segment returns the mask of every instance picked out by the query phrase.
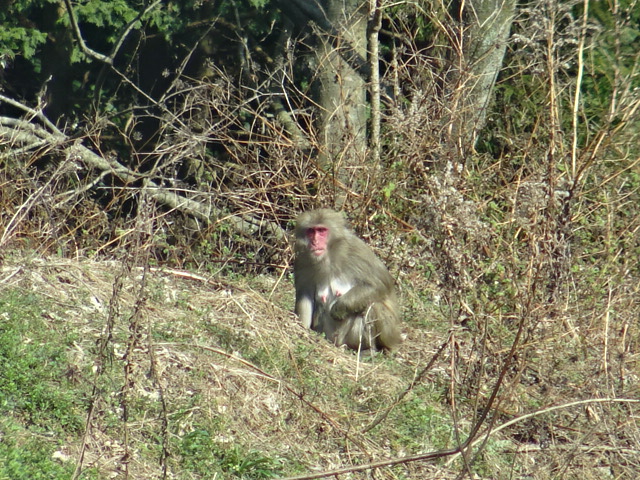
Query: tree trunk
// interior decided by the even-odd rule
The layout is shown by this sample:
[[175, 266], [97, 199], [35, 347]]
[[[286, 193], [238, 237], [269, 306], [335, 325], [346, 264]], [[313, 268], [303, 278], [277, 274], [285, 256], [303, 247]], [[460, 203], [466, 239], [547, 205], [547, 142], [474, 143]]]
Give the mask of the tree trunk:
[[502, 64], [510, 29], [514, 16], [516, 0], [471, 0], [467, 2], [453, 2], [451, 14], [460, 27], [453, 35], [457, 44], [453, 46], [453, 66], [452, 73], [449, 77], [449, 85], [453, 90], [452, 115], [449, 127], [450, 139], [457, 145], [460, 156], [463, 160], [468, 151], [473, 149], [477, 140], [478, 132], [485, 126], [487, 110], [491, 99], [491, 93]]
[[331, 38], [327, 33], [319, 35], [320, 43], [317, 54], [319, 86], [318, 99], [320, 107], [319, 125], [320, 165], [333, 176], [335, 189], [334, 193], [336, 206], [342, 207], [349, 191], [355, 187], [358, 177], [358, 168], [366, 158], [367, 136], [366, 79], [353, 68], [354, 62], [349, 60], [349, 55], [366, 58], [367, 26], [368, 3], [362, 0], [324, 0], [323, 5], [327, 18], [337, 38]]

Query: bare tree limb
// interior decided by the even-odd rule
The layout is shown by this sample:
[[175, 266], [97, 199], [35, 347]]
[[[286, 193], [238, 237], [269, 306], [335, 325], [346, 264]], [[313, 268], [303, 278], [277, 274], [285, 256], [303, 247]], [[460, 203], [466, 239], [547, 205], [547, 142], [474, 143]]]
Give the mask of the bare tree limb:
[[30, 117], [35, 118], [39, 120], [53, 132], [60, 132], [55, 125], [44, 115], [42, 111], [33, 109], [17, 101], [5, 96], [0, 93], [0, 101], [4, 102], [27, 113]]
[[[124, 42], [129, 34], [133, 29], [136, 24], [149, 12], [161, 4], [161, 0], [157, 0], [145, 8], [142, 12], [126, 26], [119, 39], [114, 46], [109, 57], [113, 62]], [[66, 0], [67, 3], [70, 0]]]
[[127, 25], [120, 36], [118, 40], [115, 44], [109, 56], [97, 52], [86, 45], [72, 7], [70, 0], [65, 0], [65, 4], [73, 31], [80, 48], [87, 56], [109, 65], [113, 65], [114, 60], [127, 37], [137, 24], [147, 13], [161, 4], [161, 0], [157, 0], [148, 6], [131, 21]]
[[79, 26], [76, 20], [70, 0], [64, 0], [69, 16], [71, 25], [74, 31], [77, 40], [82, 51], [87, 55], [92, 58], [100, 61], [107, 64], [112, 65], [113, 63], [113, 59], [105, 55], [95, 51], [88, 47], [85, 42], [80, 31]]
[[[251, 218], [246, 216], [226, 215], [219, 209], [210, 204], [204, 204], [186, 197], [161, 186], [148, 176], [134, 171], [126, 167], [114, 158], [105, 158], [97, 154], [82, 144], [81, 140], [71, 140], [53, 125], [53, 133], [47, 132], [44, 128], [26, 121], [7, 117], [0, 117], [0, 145], [14, 145], [18, 144], [27, 149], [41, 148], [43, 144], [57, 147], [71, 160], [83, 164], [87, 167], [99, 170], [101, 175], [110, 174], [116, 177], [126, 184], [130, 184], [145, 179], [145, 185], [141, 189], [158, 203], [193, 217], [208, 224], [218, 220], [222, 217], [231, 224], [233, 229], [238, 233], [248, 236], [254, 236], [261, 232], [267, 231], [281, 241], [285, 241], [287, 237], [286, 232], [277, 224], [264, 220]], [[15, 155], [15, 150], [8, 149], [0, 154], [0, 159]], [[29, 110], [27, 106], [23, 109]]]

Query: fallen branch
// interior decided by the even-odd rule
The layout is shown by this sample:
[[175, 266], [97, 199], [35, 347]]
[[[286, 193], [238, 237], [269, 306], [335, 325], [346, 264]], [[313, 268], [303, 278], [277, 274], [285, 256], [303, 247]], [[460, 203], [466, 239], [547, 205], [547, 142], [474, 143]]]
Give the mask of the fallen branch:
[[[158, 184], [148, 175], [134, 171], [124, 166], [114, 157], [105, 158], [85, 146], [80, 139], [71, 139], [50, 122], [43, 122], [47, 128], [29, 121], [8, 117], [0, 117], [0, 147], [4, 147], [0, 154], [0, 159], [5, 159], [24, 152], [37, 150], [46, 146], [60, 151], [68, 160], [80, 165], [83, 170], [88, 171], [94, 169], [100, 172], [93, 175], [98, 177], [110, 174], [126, 184], [143, 181], [140, 190], [160, 204], [190, 216], [207, 224], [218, 222], [224, 220], [229, 223], [234, 231], [245, 236], [254, 237], [260, 232], [268, 232], [280, 241], [285, 241], [288, 235], [280, 226], [267, 220], [254, 218], [246, 215], [240, 216], [228, 214], [210, 204], [204, 204], [184, 196]], [[42, 114], [19, 103], [0, 95], [0, 101], [4, 101], [25, 111], [30, 117], [42, 120]]]

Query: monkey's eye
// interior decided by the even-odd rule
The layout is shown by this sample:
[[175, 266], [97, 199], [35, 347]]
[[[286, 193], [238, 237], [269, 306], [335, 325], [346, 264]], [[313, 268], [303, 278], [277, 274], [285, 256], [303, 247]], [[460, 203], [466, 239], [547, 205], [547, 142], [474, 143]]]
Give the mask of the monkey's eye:
[[318, 224], [317, 226], [309, 227], [306, 231], [306, 236], [309, 242], [315, 247], [317, 247], [317, 250], [323, 252], [326, 247], [328, 241], [329, 233], [329, 228]]

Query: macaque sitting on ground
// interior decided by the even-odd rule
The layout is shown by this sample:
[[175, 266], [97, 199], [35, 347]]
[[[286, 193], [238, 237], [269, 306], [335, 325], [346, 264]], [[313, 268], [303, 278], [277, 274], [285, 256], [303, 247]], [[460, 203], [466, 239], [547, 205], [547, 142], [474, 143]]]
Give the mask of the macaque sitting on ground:
[[301, 321], [306, 327], [325, 334], [327, 338], [338, 346], [345, 345], [358, 351], [383, 349], [390, 350], [401, 342], [399, 327], [399, 315], [393, 279], [385, 266], [369, 247], [348, 228], [346, 221], [341, 214], [329, 209], [320, 209], [303, 213], [298, 217], [295, 232], [295, 258], [294, 269], [296, 296], [295, 310]]

